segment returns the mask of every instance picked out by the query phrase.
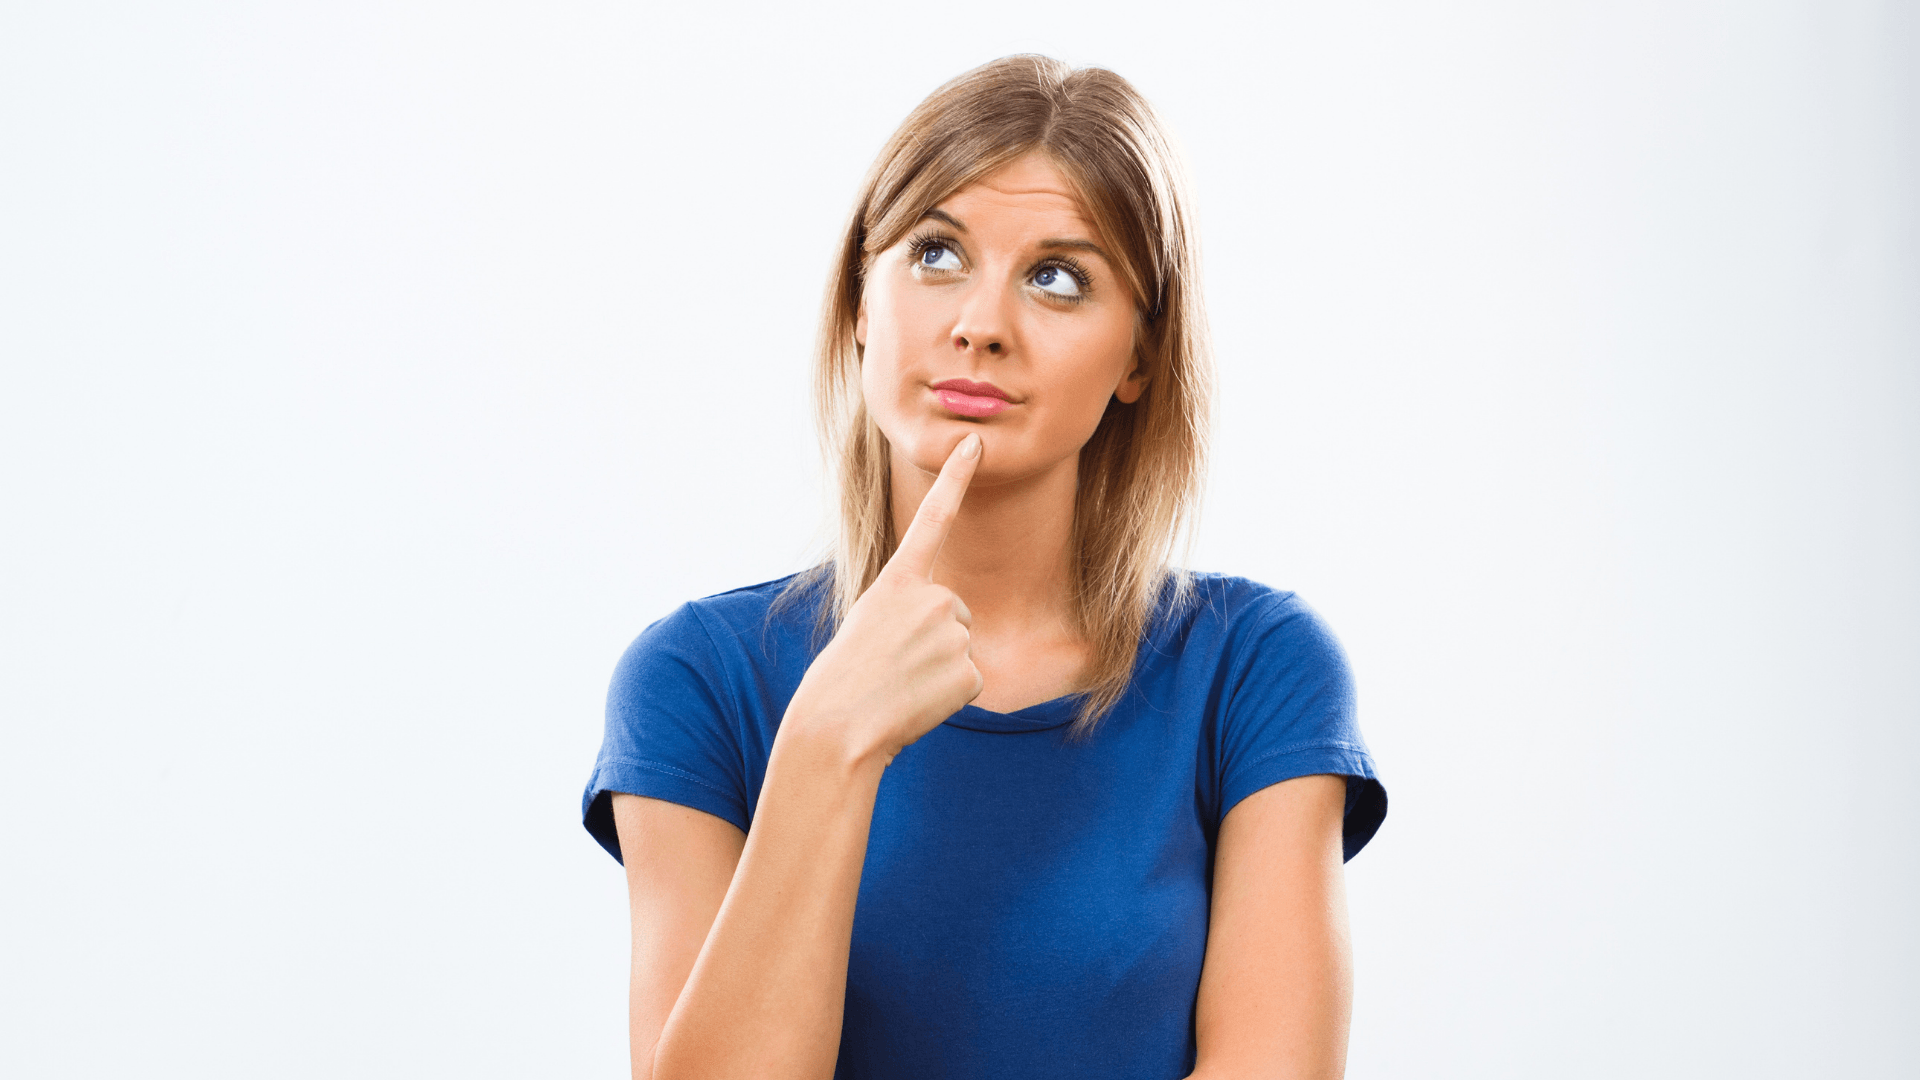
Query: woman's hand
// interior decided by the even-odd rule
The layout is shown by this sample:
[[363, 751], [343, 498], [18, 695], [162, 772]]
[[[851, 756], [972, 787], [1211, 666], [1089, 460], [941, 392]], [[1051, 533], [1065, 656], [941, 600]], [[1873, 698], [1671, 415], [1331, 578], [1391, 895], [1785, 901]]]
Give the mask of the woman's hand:
[[823, 1078], [833, 1075], [842, 1037], [852, 927], [875, 801], [884, 767], [895, 754], [979, 694], [983, 679], [969, 656], [969, 612], [952, 591], [931, 582], [932, 568], [982, 454], [979, 438], [969, 435], [950, 455], [890, 560], [806, 673], [781, 722], [748, 833], [744, 837], [724, 823], [689, 825], [707, 815], [653, 800], [617, 795], [615, 805], [634, 898], [634, 1074], [652, 1080], [728, 1080], [732, 1078]]
[[857, 756], [878, 755], [882, 764], [980, 694], [984, 679], [970, 658], [970, 611], [952, 590], [932, 582], [933, 566], [977, 466], [982, 445], [978, 435], [969, 435], [951, 452], [891, 559], [849, 612], [837, 634], [810, 666], [781, 723], [836, 737]]

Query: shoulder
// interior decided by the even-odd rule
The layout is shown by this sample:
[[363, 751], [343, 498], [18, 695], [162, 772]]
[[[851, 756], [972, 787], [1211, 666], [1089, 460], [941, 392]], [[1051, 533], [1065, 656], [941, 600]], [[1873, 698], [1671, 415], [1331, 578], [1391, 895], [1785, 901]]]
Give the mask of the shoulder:
[[817, 582], [810, 582], [800, 573], [701, 597], [684, 603], [647, 627], [627, 648], [616, 673], [616, 682], [657, 670], [663, 665], [693, 669], [710, 678], [720, 672], [810, 655], [819, 608], [824, 595]]
[[770, 681], [787, 678], [804, 659], [801, 649], [783, 645], [809, 616], [802, 606], [780, 603], [797, 574], [687, 601], [647, 627], [626, 649], [616, 667], [608, 693], [605, 732], [599, 757], [582, 806], [587, 827], [611, 853], [620, 854], [607, 792], [626, 792], [674, 802], [713, 814], [744, 831], [748, 826], [759, 783], [753, 762], [765, 762], [779, 714], [775, 695], [765, 692]]
[[1181, 638], [1189, 645], [1208, 640], [1218, 641], [1224, 652], [1232, 653], [1251, 648], [1289, 648], [1310, 653], [1340, 655], [1339, 643], [1325, 620], [1297, 593], [1238, 576], [1214, 572], [1189, 572], [1184, 596], [1174, 581], [1169, 582], [1163, 604], [1160, 633]]
[[698, 598], [687, 602], [676, 613], [695, 618], [708, 625], [731, 627], [765, 622], [770, 616], [798, 614], [797, 608], [806, 607], [810, 610], [814, 591], [802, 579], [804, 575], [796, 573]]
[[794, 574], [686, 601], [644, 630], [636, 644], [659, 638], [662, 642], [695, 641], [703, 637], [716, 641], [774, 625], [787, 629], [809, 621], [817, 610], [818, 588], [801, 580], [804, 575]]
[[738, 587], [690, 601], [693, 605], [712, 610], [737, 610], [763, 613], [792, 586], [805, 587], [803, 580], [809, 572], [797, 572], [757, 583]]
[[1297, 594], [1242, 577], [1216, 573], [1192, 573], [1186, 597], [1178, 599], [1170, 582], [1165, 618], [1153, 637], [1152, 648], [1184, 672], [1206, 672], [1208, 679], [1223, 692], [1221, 702], [1229, 716], [1250, 708], [1268, 714], [1285, 702], [1283, 712], [1311, 703], [1311, 711], [1348, 715], [1353, 705], [1353, 678], [1347, 655], [1325, 620]]
[[1371, 837], [1385, 815], [1385, 793], [1358, 725], [1354, 679], [1345, 653], [1325, 620], [1298, 595], [1243, 578], [1217, 574], [1195, 574], [1187, 648], [1213, 643], [1213, 677], [1220, 697], [1212, 734], [1221, 818], [1249, 794], [1281, 781], [1312, 774], [1342, 775], [1349, 779], [1343, 848], [1348, 859]]

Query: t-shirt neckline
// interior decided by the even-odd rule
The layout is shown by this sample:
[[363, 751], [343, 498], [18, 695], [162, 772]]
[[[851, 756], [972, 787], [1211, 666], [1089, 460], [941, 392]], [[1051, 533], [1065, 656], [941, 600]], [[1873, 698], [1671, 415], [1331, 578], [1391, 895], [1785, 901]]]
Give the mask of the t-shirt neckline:
[[947, 725], [975, 731], [1002, 733], [1036, 732], [1064, 726], [1073, 720], [1083, 695], [1076, 692], [1009, 713], [994, 712], [970, 704], [963, 707], [944, 721]]

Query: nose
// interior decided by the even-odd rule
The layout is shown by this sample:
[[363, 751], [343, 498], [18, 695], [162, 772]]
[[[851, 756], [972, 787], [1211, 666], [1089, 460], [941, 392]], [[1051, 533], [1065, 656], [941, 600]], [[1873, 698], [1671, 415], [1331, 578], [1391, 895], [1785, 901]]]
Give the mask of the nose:
[[1010, 343], [1010, 321], [1007, 306], [1012, 299], [1007, 287], [981, 282], [965, 294], [951, 332], [951, 342], [956, 351], [963, 353], [974, 352], [996, 357], [1005, 354]]

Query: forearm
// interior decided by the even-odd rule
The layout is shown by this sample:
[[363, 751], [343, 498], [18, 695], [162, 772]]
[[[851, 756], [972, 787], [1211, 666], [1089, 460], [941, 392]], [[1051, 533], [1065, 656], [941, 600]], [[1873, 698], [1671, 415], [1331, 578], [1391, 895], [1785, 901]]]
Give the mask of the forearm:
[[851, 753], [834, 740], [790, 719], [776, 738], [753, 823], [728, 891], [685, 985], [666, 1022], [653, 1055], [653, 1080], [693, 1078], [828, 1078], [833, 1073], [839, 1045], [852, 923], [882, 762], [874, 756]]

